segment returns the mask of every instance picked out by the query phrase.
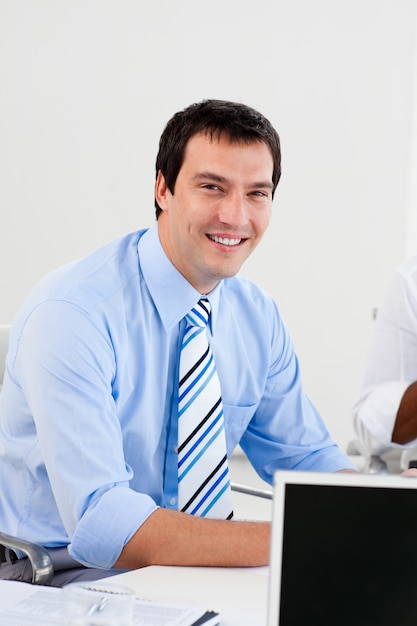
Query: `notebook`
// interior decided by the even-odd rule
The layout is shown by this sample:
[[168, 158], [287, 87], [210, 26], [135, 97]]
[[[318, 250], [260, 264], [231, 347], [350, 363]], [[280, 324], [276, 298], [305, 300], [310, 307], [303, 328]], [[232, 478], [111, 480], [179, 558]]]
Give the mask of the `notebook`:
[[415, 626], [417, 622], [417, 478], [343, 473], [316, 473], [280, 471], [275, 474], [269, 589], [268, 594], [268, 626]]

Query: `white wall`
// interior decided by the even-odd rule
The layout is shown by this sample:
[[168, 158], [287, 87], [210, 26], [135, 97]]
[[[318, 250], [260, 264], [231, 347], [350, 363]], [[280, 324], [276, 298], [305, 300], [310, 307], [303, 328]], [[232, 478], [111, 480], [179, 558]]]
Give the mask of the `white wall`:
[[29, 289], [43, 274], [121, 234], [153, 223], [153, 169], [159, 136], [167, 119], [178, 109], [209, 96], [242, 101], [262, 110], [276, 126], [282, 138], [283, 176], [276, 197], [273, 221], [264, 242], [243, 269], [276, 297], [292, 332], [300, 358], [306, 390], [321, 410], [335, 438], [343, 447], [353, 435], [350, 410], [359, 382], [372, 324], [371, 311], [378, 305], [391, 271], [410, 251], [417, 239], [407, 232], [407, 226], [415, 223], [415, 189], [411, 167], [417, 163], [413, 96], [417, 91], [416, 50], [417, 20], [415, 0], [212, 0], [208, 3], [187, 0], [0, 0], [0, 323], [10, 322]]

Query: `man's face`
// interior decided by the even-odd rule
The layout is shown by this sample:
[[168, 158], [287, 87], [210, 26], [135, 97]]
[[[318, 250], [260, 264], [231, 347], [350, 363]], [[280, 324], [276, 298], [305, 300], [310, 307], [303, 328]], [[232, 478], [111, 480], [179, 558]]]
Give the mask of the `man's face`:
[[158, 222], [160, 241], [168, 257], [182, 275], [202, 294], [211, 292], [221, 279], [235, 275], [261, 239], [269, 223], [272, 205], [272, 189], [273, 159], [268, 145], [264, 142], [240, 143], [230, 143], [227, 135], [212, 139], [201, 133], [192, 137], [187, 144], [183, 163], [178, 175], [173, 195], [168, 189], [164, 177], [159, 173], [156, 185], [156, 199], [162, 210]]

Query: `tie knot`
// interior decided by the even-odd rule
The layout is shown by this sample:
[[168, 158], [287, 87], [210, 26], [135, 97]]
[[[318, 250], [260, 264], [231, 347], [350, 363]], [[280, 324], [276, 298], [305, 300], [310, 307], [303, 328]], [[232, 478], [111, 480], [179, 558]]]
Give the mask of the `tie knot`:
[[186, 316], [188, 323], [194, 326], [203, 328], [207, 326], [211, 310], [209, 301], [206, 299], [201, 299], [191, 310]]

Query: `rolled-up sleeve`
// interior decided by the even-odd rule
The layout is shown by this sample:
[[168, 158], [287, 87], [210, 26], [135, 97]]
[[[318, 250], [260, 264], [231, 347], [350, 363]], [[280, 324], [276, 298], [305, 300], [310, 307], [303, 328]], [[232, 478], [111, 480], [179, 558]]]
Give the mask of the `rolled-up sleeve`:
[[133, 491], [126, 486], [118, 485], [107, 490], [89, 506], [77, 525], [69, 547], [69, 554], [85, 565], [106, 568], [110, 568], [118, 558], [124, 546], [134, 533], [137, 528], [138, 522], [142, 524], [156, 508], [155, 503], [147, 494], [139, 494]]
[[[115, 376], [116, 359], [109, 335], [104, 331], [105, 325], [96, 323], [93, 315], [88, 315], [80, 307], [64, 302], [54, 301], [39, 305], [27, 320], [20, 337], [14, 365], [37, 430], [36, 442], [26, 454], [27, 479], [32, 485], [31, 507], [42, 511], [41, 499], [48, 490], [43, 488], [46, 483], [50, 483], [53, 499], [48, 505], [56, 507], [69, 538], [69, 551], [74, 558], [87, 565], [108, 568], [114, 564], [127, 541], [158, 506], [149, 495], [132, 490], [128, 485], [134, 473], [125, 460], [123, 428], [112, 391], [112, 380]], [[47, 472], [42, 471], [41, 458]], [[21, 524], [29, 523], [29, 519], [24, 519]]]

